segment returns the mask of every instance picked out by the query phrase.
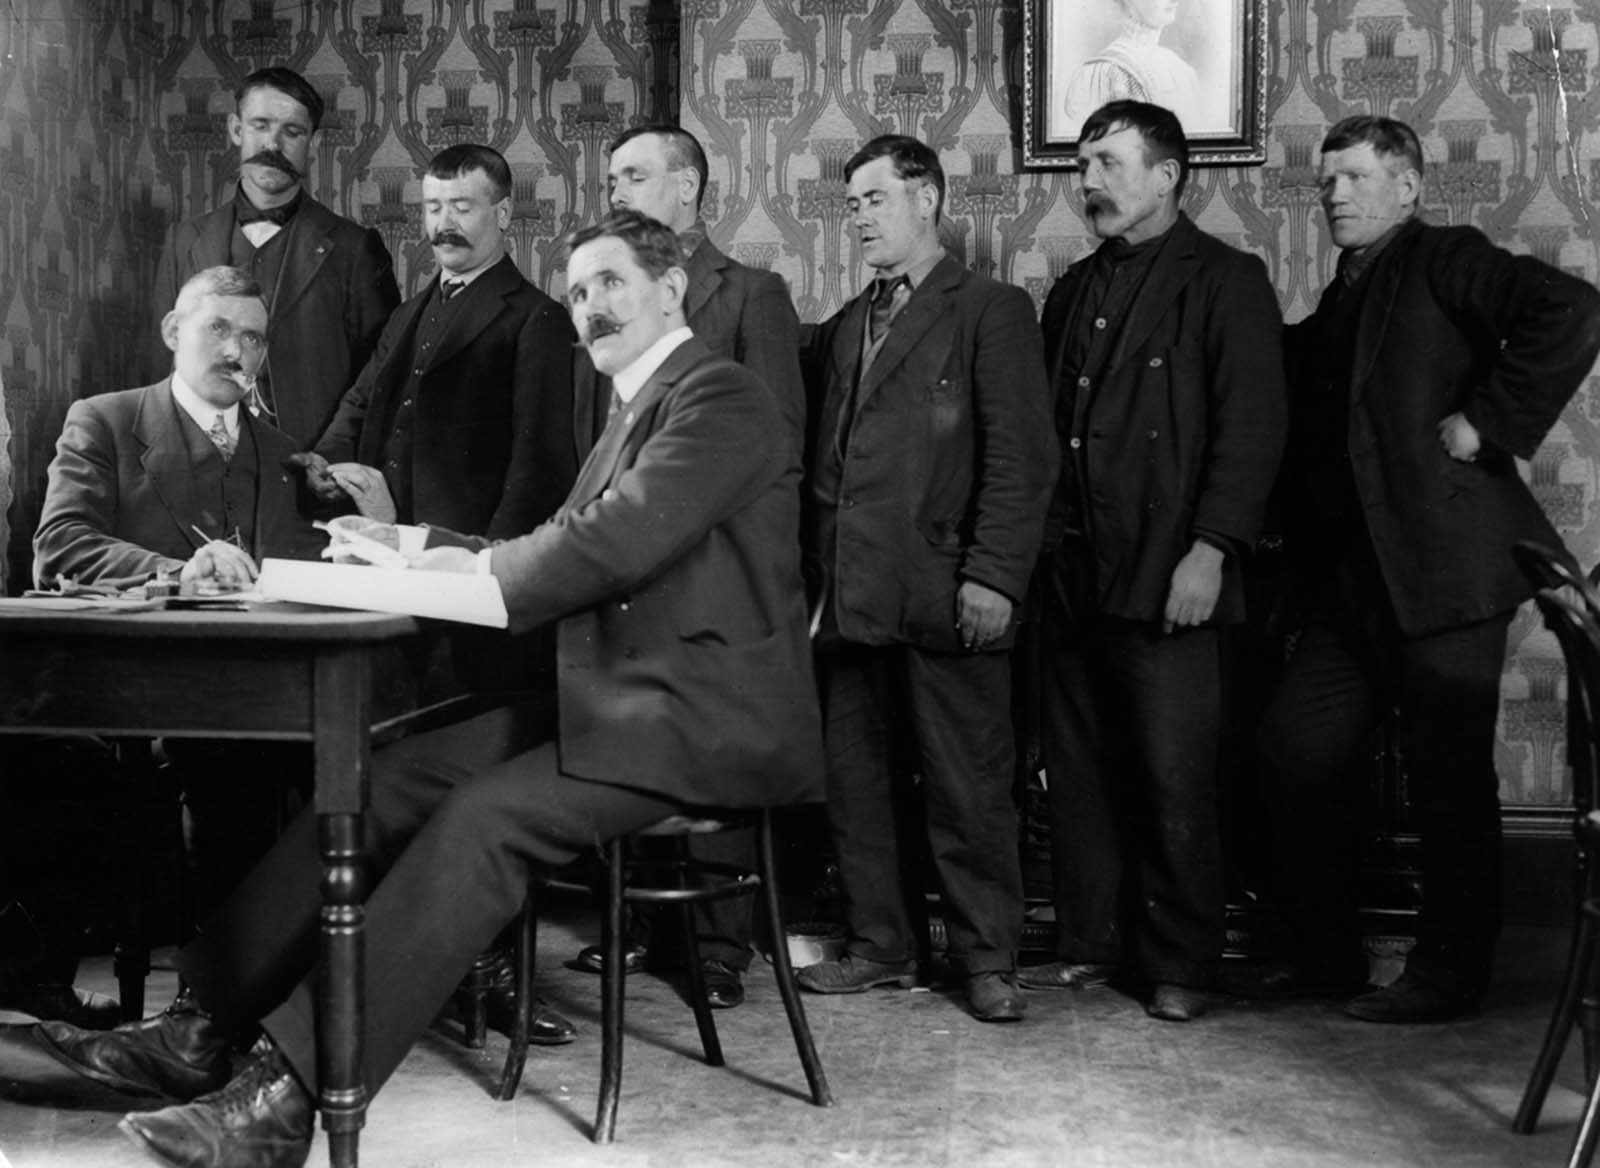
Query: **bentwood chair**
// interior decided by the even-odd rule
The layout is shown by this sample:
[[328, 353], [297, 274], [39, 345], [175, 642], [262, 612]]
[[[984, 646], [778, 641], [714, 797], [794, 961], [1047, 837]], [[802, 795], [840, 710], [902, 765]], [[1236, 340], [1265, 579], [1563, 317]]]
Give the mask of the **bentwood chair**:
[[1596, 1077], [1597, 1054], [1600, 1050], [1600, 998], [1595, 981], [1595, 957], [1600, 938], [1600, 879], [1596, 861], [1600, 854], [1600, 811], [1596, 810], [1597, 783], [1600, 779], [1600, 744], [1596, 737], [1600, 697], [1600, 622], [1574, 597], [1566, 580], [1563, 589], [1541, 588], [1534, 597], [1546, 624], [1560, 643], [1567, 670], [1568, 716], [1567, 754], [1573, 792], [1576, 857], [1574, 876], [1576, 909], [1574, 930], [1558, 999], [1512, 1126], [1517, 1133], [1532, 1133], [1575, 1022], [1582, 1032], [1587, 1101], [1568, 1161], [1572, 1168], [1588, 1165], [1600, 1140], [1600, 1084]]
[[[604, 964], [602, 975], [602, 1054], [600, 1090], [592, 1139], [599, 1145], [613, 1142], [622, 1074], [626, 931], [624, 925], [625, 905], [676, 905], [684, 936], [689, 996], [707, 1064], [726, 1065], [703, 978], [693, 913], [697, 903], [761, 894], [772, 937], [772, 964], [794, 1041], [815, 1106], [828, 1107], [834, 1102], [809, 1029], [788, 952], [780, 904], [771, 810], [753, 810], [707, 810], [695, 815], [676, 815], [604, 845], [606, 888], [601, 933]], [[588, 891], [588, 887], [547, 878], [533, 883], [519, 924], [515, 963], [516, 1014], [498, 1096], [503, 1101], [515, 1097], [525, 1066], [537, 940], [538, 896], [545, 889]], [[687, 845], [689, 837], [755, 827], [758, 844], [757, 870], [692, 858]], [[669, 857], [655, 860], [656, 850], [633, 846], [645, 839], [665, 839], [672, 845]]]
[[1577, 561], [1565, 547], [1553, 548], [1535, 541], [1519, 541], [1512, 548], [1512, 557], [1534, 588], [1558, 590], [1568, 587], [1580, 599], [1591, 617], [1600, 620], [1600, 563], [1585, 576]]

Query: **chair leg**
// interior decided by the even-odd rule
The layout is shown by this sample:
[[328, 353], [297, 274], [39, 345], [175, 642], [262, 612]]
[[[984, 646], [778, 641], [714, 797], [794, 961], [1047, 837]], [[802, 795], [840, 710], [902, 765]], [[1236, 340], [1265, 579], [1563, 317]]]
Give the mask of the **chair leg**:
[[833, 1098], [808, 1025], [787, 948], [787, 937], [782, 918], [779, 890], [776, 878], [777, 869], [770, 811], [762, 810], [758, 834], [759, 858], [764, 900], [772, 943], [774, 972], [796, 1046], [816, 1106], [825, 1107], [833, 1105]]
[[1512, 1125], [1512, 1130], [1522, 1134], [1532, 1133], [1545, 1099], [1558, 1067], [1577, 1013], [1580, 999], [1589, 980], [1597, 937], [1595, 919], [1580, 907], [1571, 944], [1563, 983], [1542, 1044]]
[[[685, 903], [679, 906], [680, 926], [683, 932], [686, 970], [690, 1001], [694, 1014], [707, 1064], [716, 1067], [725, 1066], [725, 1061], [709, 1000], [704, 977], [693, 906]], [[675, 876], [678, 887], [687, 888], [687, 875], [686, 866], [689, 862], [687, 841], [681, 837], [675, 840]]]
[[474, 961], [458, 991], [457, 1000], [463, 1027], [463, 1045], [469, 1049], [477, 1050], [485, 1048], [487, 1033], [487, 1011], [486, 998], [489, 981], [489, 967], [485, 954], [480, 954]]
[[602, 1058], [600, 1090], [593, 1139], [595, 1144], [611, 1144], [614, 1138], [622, 1068], [625, 971], [623, 967], [625, 938], [623, 889], [625, 860], [621, 839], [606, 844], [607, 889], [602, 920], [602, 949], [604, 956], [602, 975]]
[[1584, 1111], [1573, 1142], [1568, 1161], [1568, 1168], [1589, 1168], [1600, 1140], [1600, 1085], [1589, 1087]]
[[516, 1006], [507, 1055], [497, 1096], [499, 1101], [509, 1101], [516, 1096], [524, 1072], [532, 1007], [532, 987], [537, 948], [537, 907], [535, 893], [530, 889], [519, 918], [519, 926], [515, 946], [514, 990]]

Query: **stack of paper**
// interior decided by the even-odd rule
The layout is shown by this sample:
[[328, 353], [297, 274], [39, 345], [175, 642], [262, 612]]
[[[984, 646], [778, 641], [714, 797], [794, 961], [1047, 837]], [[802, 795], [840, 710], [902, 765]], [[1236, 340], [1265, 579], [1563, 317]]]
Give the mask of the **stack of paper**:
[[506, 629], [509, 620], [497, 579], [491, 575], [385, 568], [363, 565], [322, 563], [268, 558], [262, 563], [256, 587], [265, 599], [419, 616]]

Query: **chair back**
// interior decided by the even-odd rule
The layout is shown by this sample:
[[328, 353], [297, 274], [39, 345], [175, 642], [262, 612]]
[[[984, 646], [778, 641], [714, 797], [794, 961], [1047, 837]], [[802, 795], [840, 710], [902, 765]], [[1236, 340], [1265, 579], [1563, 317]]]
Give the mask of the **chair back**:
[[1577, 561], [1564, 546], [1556, 549], [1535, 541], [1523, 540], [1513, 545], [1511, 552], [1513, 558], [1534, 589], [1553, 589], [1570, 588], [1581, 599], [1591, 617], [1600, 620], [1600, 590], [1597, 586], [1597, 579], [1600, 575], [1600, 564], [1586, 577]]
[[1600, 745], [1596, 739], [1600, 702], [1600, 622], [1564, 588], [1541, 588], [1534, 597], [1546, 625], [1560, 643], [1567, 673], [1567, 758], [1571, 773], [1573, 802], [1581, 819], [1600, 805]]

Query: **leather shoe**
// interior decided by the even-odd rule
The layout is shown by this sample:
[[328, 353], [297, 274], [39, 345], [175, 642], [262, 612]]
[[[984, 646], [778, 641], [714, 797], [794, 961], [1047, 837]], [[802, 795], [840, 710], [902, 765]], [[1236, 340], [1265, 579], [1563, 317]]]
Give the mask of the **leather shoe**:
[[796, 972], [796, 979], [803, 988], [818, 993], [848, 993], [861, 992], [879, 985], [892, 985], [908, 989], [915, 983], [916, 965], [914, 960], [887, 963], [875, 961], [847, 953], [841, 960], [825, 961], [806, 966]]
[[315, 1103], [270, 1039], [264, 1036], [252, 1050], [252, 1057], [240, 1074], [221, 1089], [188, 1103], [154, 1112], [129, 1114], [118, 1125], [125, 1133], [168, 1162], [185, 1168], [300, 1168], [308, 1158], [313, 1135]]
[[[531, 1004], [528, 1028], [528, 1041], [530, 1045], [550, 1046], [563, 1045], [574, 1041], [577, 1031], [573, 1023], [538, 996], [533, 997]], [[514, 1029], [516, 1014], [516, 995], [510, 986], [495, 984], [487, 990], [485, 999], [486, 1019], [488, 1027], [508, 1037]]]
[[1016, 974], [1017, 984], [1030, 989], [1089, 989], [1107, 985], [1120, 972], [1116, 963], [1078, 963], [1058, 960], [1050, 962], [1019, 967]]
[[1026, 1007], [1025, 1001], [1017, 986], [1013, 975], [994, 971], [973, 974], [967, 981], [967, 994], [970, 1008], [975, 1017], [984, 1022], [1012, 1022], [1021, 1020]]
[[1157, 983], [1146, 1006], [1146, 1013], [1151, 1017], [1166, 1021], [1185, 1022], [1198, 1018], [1206, 1013], [1208, 1008], [1208, 997], [1203, 991], [1190, 987], [1169, 983]]
[[231, 1045], [209, 1016], [185, 993], [161, 1014], [107, 1031], [84, 1030], [62, 1022], [42, 1022], [36, 1032], [42, 1048], [63, 1064], [87, 1078], [128, 1094], [190, 1100], [221, 1087], [227, 1080]]
[[1364, 1021], [1397, 1024], [1444, 1022], [1476, 1012], [1479, 1004], [1476, 997], [1448, 989], [1408, 969], [1404, 971], [1392, 984], [1360, 995], [1345, 1003], [1342, 1008], [1345, 1014]]
[[720, 960], [708, 959], [701, 962], [701, 971], [709, 1005], [718, 1009], [730, 1009], [740, 1006], [746, 997], [742, 981], [741, 971]]
[[[597, 945], [590, 945], [580, 950], [576, 956], [565, 963], [567, 967], [582, 972], [598, 975], [603, 974], [605, 958], [603, 949]], [[628, 945], [624, 951], [624, 974], [632, 974], [643, 969], [649, 956], [648, 945]]]

